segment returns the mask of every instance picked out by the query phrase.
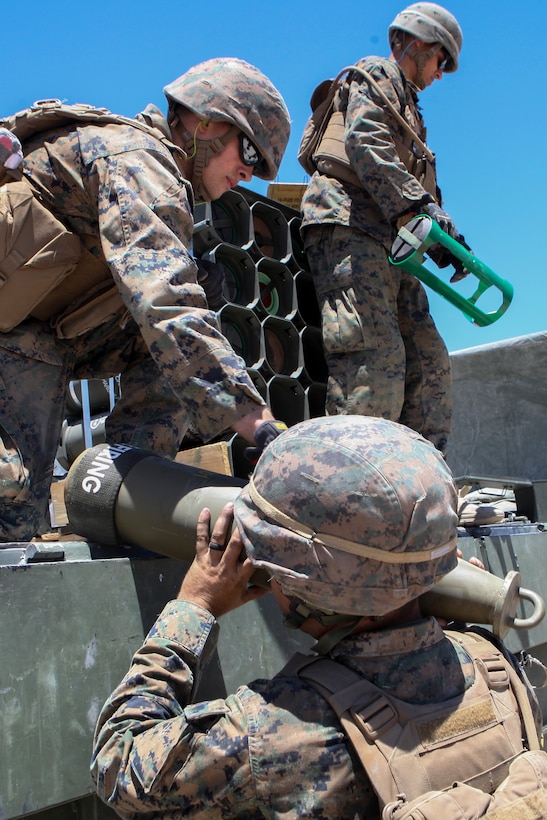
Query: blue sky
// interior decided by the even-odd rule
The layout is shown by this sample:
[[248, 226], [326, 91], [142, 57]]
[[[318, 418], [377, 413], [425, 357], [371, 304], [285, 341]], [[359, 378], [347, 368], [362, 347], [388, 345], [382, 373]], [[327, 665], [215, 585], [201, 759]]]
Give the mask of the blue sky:
[[[0, 114], [5, 115], [25, 107], [38, 98], [53, 97], [103, 106], [130, 116], [152, 101], [165, 110], [162, 87], [199, 61], [217, 56], [237, 56], [252, 62], [271, 78], [286, 100], [292, 119], [292, 136], [280, 172], [279, 182], [306, 182], [306, 177], [295, 156], [308, 113], [308, 100], [316, 84], [367, 53], [388, 56], [387, 28], [404, 3], [381, 0], [374, 2], [284, 0], [256, 3], [242, 1], [201, 3], [131, 0], [97, 0], [92, 4], [27, 0], [23, 14], [14, 11], [11, 23], [3, 16], [7, 34], [17, 46], [10, 55], [11, 76], [4, 68], [0, 101]], [[437, 154], [438, 172], [446, 208], [480, 260], [515, 287], [513, 302], [504, 316], [491, 326], [481, 328], [469, 323], [457, 309], [429, 290], [432, 313], [450, 351], [457, 350], [546, 330], [547, 274], [545, 256], [547, 170], [544, 140], [546, 125], [545, 89], [547, 10], [546, 0], [451, 0], [445, 6], [457, 16], [465, 36], [459, 72], [445, 77], [420, 95], [431, 149]], [[500, 302], [492, 289], [487, 300], [478, 303], [487, 310], [495, 310]], [[266, 184], [258, 180], [248, 186], [265, 195]]]

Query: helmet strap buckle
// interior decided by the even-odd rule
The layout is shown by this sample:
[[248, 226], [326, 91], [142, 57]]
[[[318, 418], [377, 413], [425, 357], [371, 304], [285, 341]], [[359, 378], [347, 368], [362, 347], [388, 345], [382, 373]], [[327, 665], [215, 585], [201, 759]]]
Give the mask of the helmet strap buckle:
[[312, 610], [298, 598], [291, 597], [289, 611], [285, 616], [283, 622], [286, 627], [297, 631], [301, 626], [312, 614]]

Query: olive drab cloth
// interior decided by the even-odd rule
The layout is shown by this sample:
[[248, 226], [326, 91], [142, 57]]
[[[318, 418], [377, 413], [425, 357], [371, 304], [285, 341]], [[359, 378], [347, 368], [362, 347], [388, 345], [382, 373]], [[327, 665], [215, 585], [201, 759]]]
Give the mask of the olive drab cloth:
[[[264, 403], [246, 372], [245, 364], [221, 333], [216, 314], [208, 308], [205, 294], [196, 277], [196, 265], [191, 255], [193, 224], [193, 194], [168, 146], [169, 128], [159, 109], [149, 105], [140, 123], [66, 124], [23, 140], [24, 173], [41, 201], [80, 242], [89, 264], [78, 278], [66, 278], [72, 300], [59, 311], [46, 304], [52, 292], [11, 330], [0, 334], [0, 541], [17, 541], [32, 537], [47, 507], [52, 470], [59, 441], [69, 380], [121, 375], [121, 397], [105, 424], [108, 441], [128, 443], [173, 458], [189, 425], [205, 441], [231, 427], [236, 420]], [[100, 324], [88, 313], [89, 299], [101, 316]], [[85, 290], [85, 276], [89, 275], [90, 291]], [[157, 129], [143, 128], [143, 121]]]
[[[317, 171], [311, 178], [303, 199], [302, 233], [321, 308], [323, 338], [329, 372], [326, 410], [330, 413], [358, 413], [382, 416], [415, 428], [443, 451], [450, 429], [450, 367], [447, 349], [430, 315], [426, 291], [415, 277], [390, 265], [388, 258], [398, 219], [426, 199], [442, 202], [437, 185], [433, 155], [427, 155], [391, 112], [373, 86], [354, 71], [343, 86], [339, 106], [345, 113], [345, 148], [352, 170], [361, 181], [358, 186]], [[356, 64], [370, 75], [421, 142], [426, 143], [426, 134], [415, 91], [395, 62], [381, 57], [367, 57]]]
[[[100, 797], [129, 820], [147, 812], [167, 818], [269, 818], [332, 820], [379, 820], [379, 806], [372, 787], [333, 710], [315, 689], [297, 676], [256, 681], [240, 688], [234, 695], [195, 704], [195, 681], [207, 679], [207, 663], [217, 644], [219, 625], [206, 610], [178, 600], [166, 605], [134, 659], [127, 675], [111, 695], [100, 714], [95, 737], [91, 769]], [[405, 702], [418, 705], [448, 701], [472, 689], [477, 676], [474, 663], [464, 647], [448, 638], [434, 618], [428, 618], [404, 626], [346, 637], [332, 649], [332, 657]], [[540, 726], [542, 717], [534, 700], [533, 707]]]

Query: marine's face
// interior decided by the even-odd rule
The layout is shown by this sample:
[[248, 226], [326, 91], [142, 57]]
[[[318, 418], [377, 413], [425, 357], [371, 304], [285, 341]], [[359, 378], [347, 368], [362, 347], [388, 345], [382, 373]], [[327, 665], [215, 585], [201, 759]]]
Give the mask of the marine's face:
[[[218, 155], [213, 156], [203, 170], [202, 181], [202, 186], [207, 192], [211, 199], [217, 199], [223, 194], [243, 181], [251, 181], [253, 167], [245, 163], [241, 155], [239, 135], [236, 134], [226, 145]], [[214, 136], [221, 136], [231, 127], [226, 123], [210, 123], [210, 126], [216, 126], [216, 129], [221, 129], [222, 133], [215, 133]], [[209, 134], [206, 138], [213, 138]]]
[[[426, 43], [420, 40], [414, 40], [411, 44], [414, 50], [412, 54], [408, 51], [409, 45], [402, 54], [397, 53], [391, 56], [395, 59], [409, 81], [418, 85], [421, 90], [429, 86], [436, 80], [440, 80], [446, 67], [447, 61], [447, 55], [443, 47], [439, 44]], [[433, 52], [427, 59], [420, 73], [418, 69], [418, 65], [416, 61], [416, 52]]]
[[422, 76], [424, 87], [428, 87], [436, 80], [442, 79], [444, 68], [446, 67], [447, 59], [447, 55], [441, 47], [437, 52], [430, 57], [426, 63], [422, 71]]

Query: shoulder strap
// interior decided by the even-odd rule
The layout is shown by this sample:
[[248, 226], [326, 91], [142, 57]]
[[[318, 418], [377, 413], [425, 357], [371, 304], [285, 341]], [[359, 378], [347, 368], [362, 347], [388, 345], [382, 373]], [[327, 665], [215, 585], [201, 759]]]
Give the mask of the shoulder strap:
[[[353, 670], [334, 660], [322, 657], [306, 656], [297, 652], [279, 674], [284, 676], [297, 675], [311, 685], [324, 697], [336, 714], [345, 732], [360, 760], [376, 793], [384, 805], [399, 789], [385, 758], [375, 746], [374, 737], [382, 733], [388, 728], [402, 731], [397, 712], [382, 690]], [[366, 729], [365, 735], [359, 725]]]
[[336, 91], [341, 84], [341, 81], [344, 75], [353, 72], [360, 74], [378, 94], [386, 106], [397, 121], [407, 132], [420, 148], [430, 162], [434, 162], [434, 156], [427, 146], [415, 132], [406, 120], [396, 108], [380, 86], [370, 73], [356, 65], [344, 67], [333, 81], [329, 94], [330, 101], [332, 100]]
[[58, 99], [51, 98], [37, 101], [30, 107], [0, 120], [2, 126], [7, 128], [11, 131], [22, 141], [39, 132], [80, 120], [91, 123], [114, 123], [131, 125], [152, 134], [153, 129], [143, 122], [130, 118], [115, 114], [104, 108], [98, 108], [84, 103], [64, 104]]
[[79, 103], [67, 105], [62, 103], [59, 99], [47, 99], [37, 101], [30, 107], [0, 120], [0, 126], [6, 128], [17, 136], [22, 143], [34, 134], [80, 121], [90, 124], [118, 124], [131, 126], [149, 134], [164, 144], [172, 154], [179, 167], [182, 160], [186, 159], [186, 154], [182, 149], [174, 144], [158, 129], [141, 120], [131, 118], [116, 114], [105, 108], [98, 108], [87, 104]]

